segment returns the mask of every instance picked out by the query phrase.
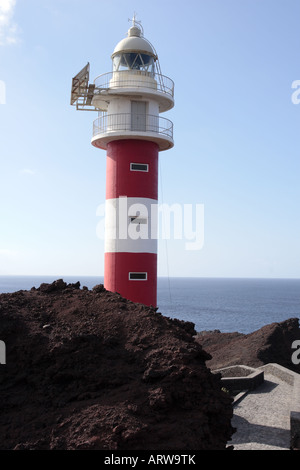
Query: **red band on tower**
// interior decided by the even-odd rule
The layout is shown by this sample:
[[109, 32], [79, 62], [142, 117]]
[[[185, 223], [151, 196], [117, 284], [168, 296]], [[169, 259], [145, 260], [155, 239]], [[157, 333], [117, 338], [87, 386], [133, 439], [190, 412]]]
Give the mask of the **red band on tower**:
[[[157, 200], [158, 196], [158, 145], [154, 142], [149, 141], [124, 139], [108, 143], [107, 150], [106, 188], [106, 199], [117, 198], [121, 196], [134, 197], [142, 197]], [[131, 169], [131, 164], [148, 165], [148, 171], [144, 171]]]
[[[105, 288], [110, 291], [117, 292], [126, 298], [134, 302], [141, 303], [147, 305], [157, 307], [157, 255], [150, 253], [105, 253]], [[130, 280], [129, 273], [138, 273], [142, 274], [147, 272], [147, 279], [136, 279]]]

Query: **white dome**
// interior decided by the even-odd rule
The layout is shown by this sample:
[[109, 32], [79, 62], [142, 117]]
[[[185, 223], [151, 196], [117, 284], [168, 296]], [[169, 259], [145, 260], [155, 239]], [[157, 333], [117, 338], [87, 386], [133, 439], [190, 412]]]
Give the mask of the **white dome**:
[[149, 54], [156, 58], [156, 55], [152, 47], [148, 41], [142, 37], [141, 38], [141, 33], [140, 29], [134, 26], [129, 29], [128, 33], [128, 37], [124, 38], [118, 43], [113, 52], [112, 57], [117, 53], [126, 52], [139, 52]]

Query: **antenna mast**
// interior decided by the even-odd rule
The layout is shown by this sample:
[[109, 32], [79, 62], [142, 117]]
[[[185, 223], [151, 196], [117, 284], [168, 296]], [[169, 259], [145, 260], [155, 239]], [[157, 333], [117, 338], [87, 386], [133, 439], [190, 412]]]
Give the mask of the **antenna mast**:
[[132, 19], [128, 19], [129, 22], [132, 22], [132, 27], [138, 27], [142, 30], [141, 31], [143, 37], [144, 33], [143, 27], [141, 21], [139, 21], [136, 19], [137, 15], [135, 11]]

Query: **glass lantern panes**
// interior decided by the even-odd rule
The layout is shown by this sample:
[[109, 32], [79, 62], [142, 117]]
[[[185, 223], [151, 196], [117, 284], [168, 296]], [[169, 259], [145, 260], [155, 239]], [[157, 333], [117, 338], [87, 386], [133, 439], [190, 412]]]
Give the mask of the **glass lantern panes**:
[[113, 59], [113, 71], [132, 70], [138, 70], [149, 73], [149, 75], [154, 76], [154, 58], [150, 55], [142, 53], [134, 52], [130, 52], [126, 53], [116, 54]]

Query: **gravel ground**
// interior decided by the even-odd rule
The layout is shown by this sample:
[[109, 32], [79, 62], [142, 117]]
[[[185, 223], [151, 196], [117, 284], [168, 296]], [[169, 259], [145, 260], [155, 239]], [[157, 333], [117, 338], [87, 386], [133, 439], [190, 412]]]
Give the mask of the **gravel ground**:
[[238, 430], [233, 434], [232, 441], [235, 450], [290, 450], [290, 403], [292, 390], [292, 386], [276, 377], [265, 373], [265, 382], [252, 392], [247, 394], [234, 408], [234, 416], [232, 420], [232, 425]]

